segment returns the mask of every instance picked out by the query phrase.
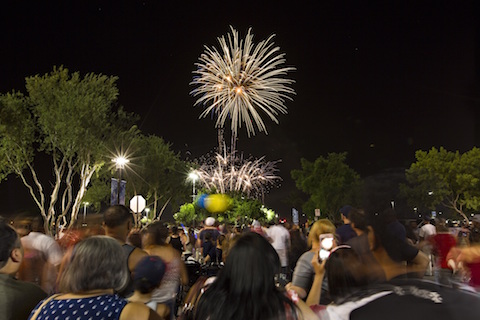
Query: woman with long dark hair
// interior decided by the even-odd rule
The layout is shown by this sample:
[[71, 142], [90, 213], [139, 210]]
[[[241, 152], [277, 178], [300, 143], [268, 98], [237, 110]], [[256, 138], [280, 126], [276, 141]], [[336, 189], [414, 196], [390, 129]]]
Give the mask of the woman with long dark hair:
[[249, 319], [253, 320], [278, 319], [303, 319], [302, 314], [293, 299], [289, 298], [284, 289], [276, 286], [275, 277], [280, 271], [280, 262], [276, 251], [264, 237], [256, 233], [249, 232], [239, 237], [232, 248], [224, 266], [213, 283], [202, 295], [197, 305], [194, 315], [195, 319], [221, 320], [226, 319]]

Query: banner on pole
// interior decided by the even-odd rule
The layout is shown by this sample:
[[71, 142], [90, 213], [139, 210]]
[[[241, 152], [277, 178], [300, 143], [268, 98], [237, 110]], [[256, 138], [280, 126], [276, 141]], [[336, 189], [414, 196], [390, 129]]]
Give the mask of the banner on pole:
[[125, 180], [121, 180], [119, 186], [119, 204], [121, 205], [125, 205], [126, 191], [126, 182]]
[[110, 204], [113, 205], [117, 205], [118, 203], [118, 179], [112, 178], [111, 181], [111, 200]]
[[299, 215], [298, 210], [297, 210], [294, 208], [292, 208], [292, 221], [294, 225], [299, 225]]

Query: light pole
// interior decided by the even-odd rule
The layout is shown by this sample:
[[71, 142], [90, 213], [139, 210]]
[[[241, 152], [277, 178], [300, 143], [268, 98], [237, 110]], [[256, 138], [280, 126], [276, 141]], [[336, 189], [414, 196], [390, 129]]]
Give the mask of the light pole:
[[[117, 199], [116, 203], [112, 203], [112, 205], [117, 204], [125, 204], [125, 201], [121, 201], [120, 196], [121, 196], [122, 182], [122, 176], [123, 170], [125, 167], [129, 162], [129, 160], [124, 156], [119, 155], [111, 161], [115, 163], [116, 168], [119, 173], [119, 178], [117, 183], [116, 198]], [[114, 180], [113, 178], [112, 181]], [[112, 188], [113, 190], [113, 185]]]
[[195, 183], [198, 178], [199, 178], [198, 174], [194, 171], [191, 171], [188, 176], [189, 178], [192, 182], [192, 203], [195, 199], [196, 193], [195, 187]]
[[83, 225], [85, 226], [86, 215], [87, 205], [88, 207], [90, 203], [88, 202], [83, 202], [84, 206], [83, 219]]

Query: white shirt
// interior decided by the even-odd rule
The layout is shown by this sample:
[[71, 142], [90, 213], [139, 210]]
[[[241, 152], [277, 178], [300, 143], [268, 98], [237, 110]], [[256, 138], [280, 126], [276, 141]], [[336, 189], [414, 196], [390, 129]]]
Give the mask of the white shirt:
[[271, 238], [272, 242], [271, 245], [277, 250], [288, 249], [287, 244], [290, 239], [290, 235], [287, 229], [282, 226], [278, 225], [270, 226], [267, 230], [267, 235]]
[[29, 234], [21, 238], [22, 246], [26, 249], [33, 249], [38, 251], [42, 253], [46, 258], [49, 263], [55, 266], [59, 265], [62, 261], [63, 255], [62, 251], [60, 247], [53, 238], [46, 235], [42, 233], [36, 232], [30, 232]]
[[427, 239], [432, 236], [436, 234], [436, 227], [431, 224], [424, 224], [420, 229], [419, 233], [419, 237], [424, 238], [422, 239]]

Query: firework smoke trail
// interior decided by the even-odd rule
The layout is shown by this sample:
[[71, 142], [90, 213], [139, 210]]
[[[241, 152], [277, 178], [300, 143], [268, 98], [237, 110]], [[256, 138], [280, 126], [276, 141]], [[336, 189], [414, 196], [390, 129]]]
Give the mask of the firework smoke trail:
[[231, 33], [218, 39], [221, 49], [205, 47], [205, 52], [200, 56], [192, 83], [196, 88], [190, 93], [198, 98], [195, 104], [207, 106], [200, 116], [205, 117], [212, 113], [217, 116], [216, 127], [223, 128], [228, 119], [231, 119], [232, 142], [236, 139], [238, 131], [244, 122], [248, 136], [255, 135], [255, 126], [260, 131], [268, 132], [258, 110], [266, 114], [271, 120], [278, 124], [277, 114], [287, 114], [285, 103], [286, 99], [292, 100], [291, 96], [296, 93], [290, 86], [294, 81], [283, 77], [289, 72], [296, 69], [292, 67], [285, 67], [285, 54], [279, 52], [279, 47], [275, 47], [272, 41], [273, 35], [255, 45], [253, 41], [253, 35], [250, 28], [244, 40], [240, 39], [237, 31], [231, 26]]
[[275, 167], [277, 162], [266, 162], [264, 157], [252, 160], [244, 160], [235, 156], [234, 154], [225, 152], [223, 156], [217, 152], [215, 156], [203, 162], [199, 169], [196, 170], [200, 183], [210, 191], [216, 191], [221, 193], [234, 192], [240, 192], [249, 197], [258, 198], [263, 198], [267, 191], [282, 179], [275, 173], [279, 170]]

